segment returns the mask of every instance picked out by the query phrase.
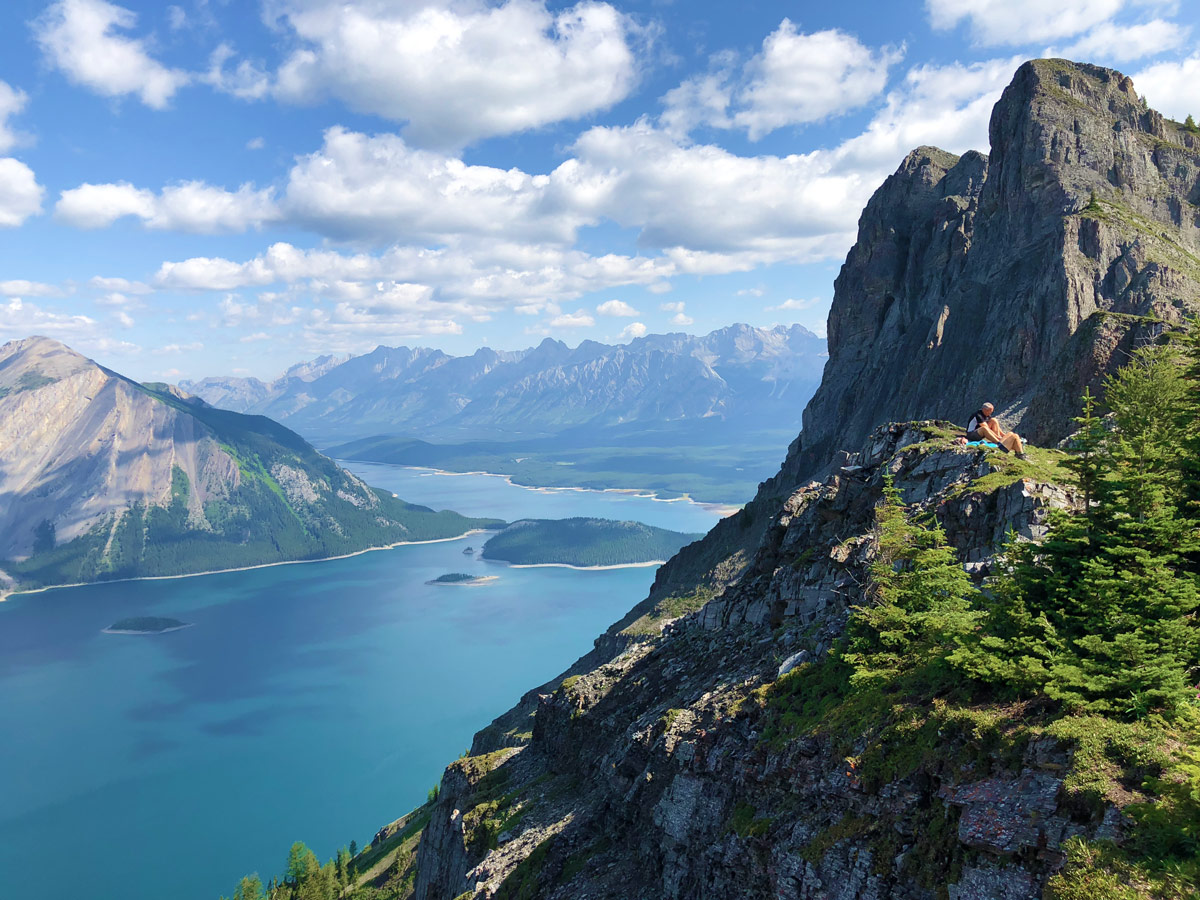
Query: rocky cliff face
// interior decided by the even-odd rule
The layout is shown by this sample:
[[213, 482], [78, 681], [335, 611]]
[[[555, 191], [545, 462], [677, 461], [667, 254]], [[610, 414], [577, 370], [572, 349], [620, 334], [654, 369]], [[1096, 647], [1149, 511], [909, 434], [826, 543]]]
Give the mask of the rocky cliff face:
[[321, 455], [296, 434], [269, 420], [218, 410], [167, 385], [141, 385], [104, 368], [55, 341], [36, 337], [0, 346], [0, 569], [0, 588], [30, 587], [145, 575], [165, 575], [332, 555], [401, 541], [456, 535], [484, 523], [403, 503], [388, 493], [374, 490]]
[[1107, 69], [1057, 60], [1041, 60], [1023, 64], [992, 113], [990, 158], [973, 152], [959, 158], [927, 146], [913, 151], [871, 199], [860, 219], [858, 238], [837, 279], [828, 328], [830, 357], [821, 386], [804, 414], [801, 469], [815, 470], [884, 421], [938, 416], [958, 421], [989, 399], [1007, 420], [1037, 442], [1055, 442], [1067, 433], [1084, 387], [1092, 387], [1122, 359], [1121, 351], [1157, 327], [1141, 317], [1174, 320], [1200, 298], [1200, 137], [1145, 106], [1128, 77]]
[[165, 505], [170, 499], [173, 469], [180, 468], [195, 487], [189, 498], [190, 514], [199, 515], [204, 503], [227, 497], [241, 482], [237, 462], [217, 444], [212, 435], [192, 417], [156, 399], [136, 385], [108, 371], [53, 340], [35, 337], [0, 346], [0, 558], [26, 557], [32, 552], [36, 526], [45, 520], [54, 524], [57, 542], [71, 541], [104, 519], [135, 504]]
[[660, 569], [651, 596], [598, 640], [594, 651], [478, 734], [469, 756], [450, 765], [418, 850], [414, 896], [420, 900], [479, 898], [803, 898], [807, 900], [1031, 900], [1041, 896], [1070, 836], [1122, 839], [1121, 789], [1084, 803], [1071, 774], [1075, 744], [1057, 735], [1021, 732], [1024, 708], [901, 710], [883, 730], [856, 719], [819, 689], [795, 694], [783, 674], [823, 657], [860, 599], [875, 547], [871, 517], [888, 474], [919, 515], [938, 521], [972, 573], [985, 578], [1008, 528], [1036, 541], [1050, 509], [1075, 505], [1053, 450], [1034, 449], [1028, 463], [956, 446], [953, 425], [911, 420], [942, 417], [957, 421], [986, 398], [1037, 443], [1054, 443], [1069, 433], [1079, 394], [1120, 363], [1121, 352], [1200, 302], [1200, 139], [1145, 107], [1124, 75], [1092, 66], [1043, 59], [1022, 66], [992, 114], [990, 157], [920, 148], [909, 155], [863, 210], [857, 242], [836, 281], [825, 376], [779, 474], [762, 485], [754, 501]]
[[544, 689], [522, 722], [508, 720], [510, 731], [531, 729], [532, 735], [509, 742], [494, 727], [479, 734], [469, 756], [449, 766], [420, 845], [414, 896], [423, 900], [459, 898], [808, 898], [931, 900], [947, 896], [961, 900], [1030, 900], [1038, 896], [1068, 837], [1111, 834], [1120, 817], [1075, 809], [1062, 784], [1070, 756], [1067, 746], [1049, 739], [1001, 753], [989, 744], [1007, 727], [1004, 722], [954, 718], [883, 741], [876, 734], [840, 727], [788, 730], [821, 697], [787, 698], [779, 688], [781, 674], [820, 657], [843, 630], [848, 604], [858, 601], [873, 552], [872, 522], [885, 474], [890, 474], [908, 502], [939, 520], [972, 568], [985, 574], [1007, 527], [1037, 539], [1049, 510], [1076, 500], [1052, 482], [1058, 457], [1047, 451], [1028, 464], [956, 446], [943, 425], [919, 423], [879, 429], [834, 478], [800, 486], [772, 520], [741, 582], [653, 637], [627, 641], [618, 654], [594, 656], [574, 675]]

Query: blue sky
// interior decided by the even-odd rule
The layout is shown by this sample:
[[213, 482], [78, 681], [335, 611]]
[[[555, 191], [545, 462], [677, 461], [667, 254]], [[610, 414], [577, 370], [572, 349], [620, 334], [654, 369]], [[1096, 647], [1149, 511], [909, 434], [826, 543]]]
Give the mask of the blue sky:
[[921, 144], [986, 151], [989, 110], [1021, 60], [1049, 54], [1096, 62], [1130, 73], [1150, 104], [1177, 119], [1200, 112], [1200, 5], [1189, 0], [929, 0], [842, 3], [478, 0], [187, 0], [178, 3], [10, 0], [0, 8], [0, 341], [47, 333], [136, 378], [170, 380], [222, 372], [270, 376], [302, 358], [404, 343], [467, 353], [484, 344], [511, 350], [552, 337], [619, 341], [648, 332], [709, 330], [738, 320], [760, 325], [798, 322], [822, 334], [834, 280], [867, 197], [910, 149]]

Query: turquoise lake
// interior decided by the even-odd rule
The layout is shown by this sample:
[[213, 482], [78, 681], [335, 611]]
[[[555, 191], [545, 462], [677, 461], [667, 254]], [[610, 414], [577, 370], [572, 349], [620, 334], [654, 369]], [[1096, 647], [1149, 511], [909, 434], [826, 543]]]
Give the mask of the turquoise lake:
[[[212, 900], [231, 893], [241, 875], [256, 871], [265, 879], [282, 872], [290, 843], [302, 839], [324, 860], [352, 839], [365, 847], [376, 829], [422, 802], [446, 764], [468, 747], [474, 732], [590, 649], [593, 638], [647, 594], [654, 568], [583, 571], [560, 568], [511, 569], [464, 555], [464, 547], [480, 548], [484, 534], [453, 541], [400, 547], [339, 560], [169, 580], [96, 585], [15, 597], [0, 607], [0, 897], [24, 900]], [[630, 519], [682, 531], [706, 531], [719, 517], [711, 508], [626, 494], [525, 489], [482, 475], [454, 476], [355, 462], [347, 468], [409, 501], [499, 518], [591, 516]], [[120, 618], [139, 615], [172, 616], [195, 626], [158, 636], [106, 635], [100, 630]], [[424, 582], [452, 571], [500, 575], [500, 580], [480, 587], [436, 587]]]

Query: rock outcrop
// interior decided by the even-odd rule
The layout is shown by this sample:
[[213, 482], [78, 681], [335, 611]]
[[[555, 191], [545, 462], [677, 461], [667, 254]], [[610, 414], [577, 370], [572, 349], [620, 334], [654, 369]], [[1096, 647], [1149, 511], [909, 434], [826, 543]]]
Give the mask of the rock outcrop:
[[1050, 510], [1077, 502], [1050, 478], [1056, 459], [1048, 453], [1033, 465], [955, 444], [943, 424], [918, 423], [882, 428], [829, 480], [803, 485], [784, 501], [740, 582], [650, 640], [629, 641], [621, 652], [539, 695], [527, 746], [493, 751], [494, 734], [482, 732], [469, 756], [449, 768], [418, 851], [416, 899], [471, 897], [618, 898], [896, 898], [933, 900], [945, 886], [959, 900], [1033, 899], [1061, 857], [1062, 842], [1072, 835], [1096, 836], [1105, 821], [1073, 809], [1061, 790], [1069, 751], [1052, 741], [1032, 745], [1003, 764], [980, 755], [966, 725], [944, 724], [929, 754], [954, 765], [913, 763], [873, 775], [846, 756], [864, 753], [867, 738], [852, 733], [781, 740], [766, 693], [782, 674], [822, 656], [842, 631], [849, 606], [859, 601], [874, 552], [872, 522], [887, 474], [917, 511], [937, 518], [980, 576], [985, 576], [1009, 526], [1037, 539]]

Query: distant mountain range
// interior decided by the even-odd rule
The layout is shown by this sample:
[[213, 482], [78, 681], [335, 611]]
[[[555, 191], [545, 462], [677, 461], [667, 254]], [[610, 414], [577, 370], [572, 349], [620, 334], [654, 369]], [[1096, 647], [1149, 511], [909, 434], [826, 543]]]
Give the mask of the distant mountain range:
[[370, 486], [317, 452], [299, 435], [268, 419], [221, 410], [168, 385], [136, 383], [47, 338], [35, 337], [0, 346], [0, 593], [9, 589], [152, 575], [170, 575], [298, 559], [322, 558], [403, 541], [447, 537], [496, 523], [410, 505]]
[[825, 358], [825, 341], [799, 325], [761, 329], [738, 323], [703, 336], [680, 334], [649, 335], [621, 346], [585, 341], [575, 348], [548, 338], [534, 348], [509, 353], [483, 348], [468, 357], [454, 357], [434, 348], [380, 347], [365, 355], [345, 358], [326, 356], [295, 366], [270, 383], [251, 378], [213, 377], [179, 383], [181, 388], [218, 407], [269, 416], [321, 443], [385, 434], [402, 434], [440, 441], [507, 440], [555, 435], [570, 429], [578, 431], [712, 419], [723, 423], [746, 422], [799, 425], [801, 410], [820, 381]]

